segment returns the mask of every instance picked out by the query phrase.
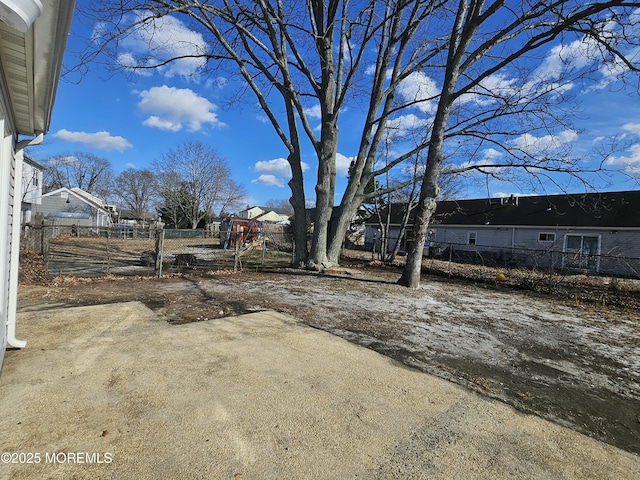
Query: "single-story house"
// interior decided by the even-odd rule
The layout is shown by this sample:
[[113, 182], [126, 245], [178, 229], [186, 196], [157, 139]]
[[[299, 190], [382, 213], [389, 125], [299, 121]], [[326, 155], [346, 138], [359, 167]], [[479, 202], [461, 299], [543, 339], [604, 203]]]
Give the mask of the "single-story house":
[[0, 266], [0, 360], [1, 367], [6, 345], [21, 348], [27, 344], [15, 337], [18, 278], [19, 246], [22, 215], [22, 184], [25, 148], [40, 143], [50, 127], [50, 122], [62, 61], [75, 4], [74, 0], [34, 0], [8, 1], [0, 0], [0, 130], [3, 136], [0, 145]]
[[76, 225], [82, 227], [107, 227], [113, 225], [113, 220], [118, 218], [116, 208], [107, 204], [98, 198], [78, 188], [71, 188], [63, 187], [42, 195], [40, 204], [34, 207], [34, 213], [39, 214], [44, 218], [45, 222], [54, 225]]
[[[446, 258], [466, 259], [489, 264], [508, 264], [568, 270], [576, 270], [624, 276], [640, 277], [640, 191], [616, 192], [494, 198], [439, 202], [429, 228], [429, 234], [424, 254]], [[403, 208], [396, 203], [391, 209], [389, 236], [390, 249], [398, 237]], [[366, 222], [365, 245], [371, 248], [380, 235], [378, 216], [373, 216]], [[412, 222], [410, 222], [407, 237], [403, 242], [412, 241]], [[380, 216], [386, 218], [386, 209]]]
[[268, 223], [279, 223], [288, 222], [291, 215], [282, 209], [255, 206], [251, 207], [248, 206], [247, 208], [237, 213], [237, 217], [248, 219], [253, 219]]

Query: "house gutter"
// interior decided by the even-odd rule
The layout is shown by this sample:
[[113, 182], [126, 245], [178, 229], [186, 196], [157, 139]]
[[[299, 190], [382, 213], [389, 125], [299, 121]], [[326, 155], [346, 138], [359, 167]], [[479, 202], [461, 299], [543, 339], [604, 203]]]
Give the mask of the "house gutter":
[[[22, 185], [24, 154], [24, 147], [40, 144], [43, 140], [44, 135], [41, 133], [34, 138], [17, 142], [15, 149], [15, 179], [13, 212], [10, 260], [10, 265], [15, 266], [19, 265], [20, 245], [21, 225]], [[17, 297], [19, 268], [11, 268], [9, 279], [9, 309], [7, 323], [7, 344], [16, 348], [24, 348], [28, 342], [16, 339]]]

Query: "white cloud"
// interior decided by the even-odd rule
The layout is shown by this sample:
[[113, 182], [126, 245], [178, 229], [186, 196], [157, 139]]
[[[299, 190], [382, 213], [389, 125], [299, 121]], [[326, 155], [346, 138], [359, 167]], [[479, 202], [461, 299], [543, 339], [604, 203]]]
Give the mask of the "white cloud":
[[[255, 171], [261, 173], [269, 173], [280, 177], [291, 178], [291, 169], [287, 160], [283, 158], [277, 158], [271, 160], [255, 162], [254, 169]], [[303, 171], [309, 170], [309, 165], [304, 162], [301, 162], [301, 167]]]
[[413, 72], [401, 82], [397, 89], [398, 92], [406, 102], [417, 102], [416, 107], [424, 113], [433, 114], [438, 106], [434, 100], [440, 92], [433, 80], [422, 72]]
[[482, 151], [482, 156], [479, 162], [481, 164], [494, 164], [502, 158], [504, 157], [504, 153], [502, 151], [492, 148], [487, 148]]
[[414, 114], [408, 114], [391, 119], [388, 123], [387, 128], [391, 134], [394, 134], [401, 137], [417, 129], [424, 130], [428, 129], [432, 123], [432, 119], [419, 117]]
[[481, 152], [481, 156], [478, 160], [468, 161], [461, 164], [458, 168], [483, 167], [481, 171], [488, 172], [493, 172], [497, 174], [503, 170], [503, 168], [498, 166], [492, 167], [488, 167], [491, 165], [499, 165], [502, 158], [504, 158], [504, 153], [499, 150], [492, 148], [486, 148]]
[[561, 44], [553, 47], [543, 62], [536, 70], [533, 75], [536, 79], [547, 81], [559, 80], [566, 71], [570, 70], [583, 68], [592, 62], [592, 52], [594, 47], [593, 42], [586, 40], [576, 40], [568, 44]]
[[309, 108], [304, 109], [304, 113], [310, 118], [316, 119], [320, 119], [321, 117], [321, 108], [319, 104]]
[[268, 173], [282, 177], [291, 177], [291, 169], [289, 164], [287, 160], [283, 158], [274, 159], [265, 161], [259, 161], [255, 163], [254, 168], [255, 171], [261, 173]]
[[[640, 176], [640, 143], [635, 143], [628, 148], [627, 155], [615, 156], [609, 158], [606, 163], [609, 165], [617, 167], [623, 167], [628, 174], [635, 176]], [[640, 123], [626, 123], [622, 128], [634, 135], [640, 135]]]
[[200, 96], [190, 89], [180, 89], [164, 85], [139, 92], [140, 101], [137, 106], [141, 111], [150, 115], [143, 123], [143, 125], [170, 131], [180, 131], [186, 124], [191, 132], [199, 131], [205, 123], [215, 127], [227, 126], [219, 120], [215, 111], [217, 107], [205, 98]]
[[[170, 16], [155, 19], [152, 12], [143, 11], [136, 14], [134, 22], [139, 22], [146, 19], [133, 33], [124, 37], [120, 45], [125, 51], [120, 54], [119, 59], [123, 67], [141, 67], [158, 65], [172, 58], [178, 59], [156, 68], [167, 78], [175, 76], [191, 77], [206, 65], [206, 60], [203, 56], [208, 50], [208, 46], [201, 34], [188, 28], [185, 24], [178, 19]], [[135, 70], [143, 75], [148, 70]], [[95, 30], [99, 35], [100, 24]]]
[[347, 175], [352, 161], [356, 158], [354, 157], [347, 157], [337, 152], [336, 157], [336, 173], [339, 175]]
[[56, 157], [56, 158], [49, 161], [49, 164], [66, 164], [70, 165], [74, 164], [79, 163], [79, 160], [74, 156], [64, 156], [62, 157]]
[[509, 78], [502, 74], [494, 74], [482, 80], [472, 93], [466, 94], [460, 97], [460, 100], [463, 104], [472, 101], [480, 105], [484, 105], [492, 103], [496, 101], [496, 97], [507, 98], [512, 97], [520, 91], [519, 80], [513, 78]]
[[183, 126], [179, 123], [175, 123], [171, 121], [162, 119], [157, 116], [149, 116], [143, 123], [144, 127], [145, 126], [157, 128], [163, 130], [171, 131], [175, 132], [180, 130]]
[[260, 184], [268, 186], [272, 186], [281, 188], [284, 187], [283, 181], [271, 174], [264, 174], [251, 181], [254, 184]]
[[514, 147], [532, 156], [548, 151], [552, 151], [557, 149], [566, 144], [576, 141], [579, 135], [573, 130], [565, 130], [556, 135], [547, 135], [540, 137], [536, 137], [530, 134], [524, 134], [514, 140], [511, 144]]
[[[252, 183], [281, 187], [292, 177], [290, 165], [285, 158], [278, 158], [269, 160], [256, 162], [254, 166], [255, 172], [263, 174], [256, 179], [252, 180]], [[304, 172], [310, 168], [308, 164], [304, 162], [301, 162], [301, 167]]]
[[132, 147], [131, 143], [121, 136], [112, 136], [108, 131], [102, 131], [94, 133], [78, 132], [69, 131], [65, 129], [62, 129], [51, 135], [53, 138], [69, 142], [77, 143], [88, 147], [107, 151], [116, 150], [121, 152], [128, 148]]
[[640, 135], [640, 123], [625, 123], [622, 128], [627, 131], [637, 135]]
[[606, 161], [608, 165], [624, 167], [625, 170], [628, 174], [636, 176], [640, 176], [640, 144], [635, 144], [630, 147], [627, 156], [612, 157]]
[[117, 64], [128, 69], [134, 70], [137, 75], [141, 76], [148, 77], [153, 75], [153, 71], [149, 69], [142, 69], [140, 68], [136, 69], [136, 67], [141, 67], [139, 60], [134, 57], [131, 53], [120, 53], [117, 58]]

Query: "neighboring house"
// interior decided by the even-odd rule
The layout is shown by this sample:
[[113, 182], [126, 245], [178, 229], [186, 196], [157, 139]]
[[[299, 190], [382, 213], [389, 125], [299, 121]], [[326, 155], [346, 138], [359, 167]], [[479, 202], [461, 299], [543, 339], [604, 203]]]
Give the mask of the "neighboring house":
[[237, 216], [241, 218], [252, 219], [264, 213], [264, 211], [262, 208], [255, 206], [253, 207], [247, 206], [247, 208], [237, 213], [236, 217]]
[[[472, 258], [483, 262], [565, 269], [576, 269], [625, 276], [640, 276], [640, 191], [597, 193], [570, 195], [528, 196], [439, 202], [429, 228], [429, 236], [425, 252], [447, 258]], [[391, 208], [390, 249], [397, 238], [402, 208]], [[368, 220], [365, 244], [371, 248], [379, 226], [377, 219]], [[412, 230], [410, 225], [407, 237], [411, 240]]]
[[24, 157], [22, 177], [22, 204], [21, 209], [22, 213], [21, 222], [23, 225], [31, 222], [33, 207], [41, 203], [43, 176], [44, 167], [25, 155]]
[[22, 182], [24, 167], [24, 148], [41, 142], [44, 134], [48, 132], [62, 60], [74, 8], [74, 0], [26, 0], [14, 1], [0, 0], [0, 131], [2, 135], [0, 146], [0, 266], [0, 359], [1, 366], [6, 345], [21, 348], [27, 344], [15, 338], [18, 277], [19, 245], [22, 215]]
[[107, 227], [112, 225], [113, 218], [117, 218], [117, 212], [113, 206], [105, 204], [102, 200], [78, 188], [70, 188], [63, 187], [42, 195], [41, 203], [34, 207], [34, 213], [41, 214], [46, 223], [57, 225], [71, 225], [97, 227]]
[[266, 207], [261, 207], [257, 206], [251, 207], [248, 206], [245, 210], [238, 212], [237, 216], [241, 218], [250, 219], [254, 219], [268, 223], [283, 223], [288, 222], [291, 215], [283, 210]]
[[154, 214], [147, 212], [143, 212], [142, 214], [131, 209], [122, 208], [116, 209], [116, 207], [108, 204], [107, 208], [113, 212], [112, 217], [113, 220], [116, 225], [127, 225], [137, 227], [148, 227], [154, 220]]

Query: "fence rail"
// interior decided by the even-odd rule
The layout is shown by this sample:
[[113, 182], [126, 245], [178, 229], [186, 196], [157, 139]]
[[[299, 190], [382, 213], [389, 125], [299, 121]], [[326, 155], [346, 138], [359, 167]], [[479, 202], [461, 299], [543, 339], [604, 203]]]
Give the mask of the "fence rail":
[[[48, 276], [71, 275], [90, 277], [109, 275], [148, 275], [199, 270], [220, 270], [264, 267], [265, 261], [274, 266], [286, 266], [290, 264], [293, 240], [286, 227], [278, 225], [264, 225], [259, 241], [244, 242], [228, 242], [224, 232], [215, 232], [204, 230], [182, 230], [147, 228], [83, 228], [75, 226], [40, 225], [25, 227], [21, 243], [23, 249], [40, 254], [44, 257]], [[437, 243], [425, 250], [427, 262], [429, 258], [453, 263], [499, 267], [507, 270], [526, 268], [532, 270], [570, 274], [577, 273], [636, 279], [640, 279], [640, 258], [610, 253], [568, 252], [555, 249], [501, 248], [484, 245], [471, 246], [463, 243]], [[365, 258], [380, 259], [379, 247], [369, 244], [359, 247]]]
[[291, 240], [282, 226], [270, 226], [266, 228], [260, 242], [255, 242], [251, 245], [238, 245], [238, 249], [223, 249], [220, 232], [201, 230], [180, 230], [156, 228], [90, 227], [41, 225], [24, 228], [21, 243], [22, 249], [40, 254], [44, 257], [48, 277], [71, 275], [82, 277], [94, 277], [108, 275], [143, 275], [201, 270], [220, 270], [257, 267], [263, 265], [266, 257], [277, 263], [289, 264]]
[[[510, 247], [486, 245], [471, 245], [467, 243], [440, 242], [432, 243], [425, 248], [425, 257], [456, 263], [515, 269], [524, 268], [554, 272], [576, 273], [640, 279], [640, 257], [622, 255], [614, 252], [604, 252], [594, 253], [583, 250], [564, 250], [558, 246], [542, 249], [537, 249], [525, 247]], [[365, 244], [365, 249], [372, 252], [372, 258], [382, 259], [383, 255], [380, 252], [380, 243], [372, 244]], [[406, 252], [400, 251], [401, 256]]]

